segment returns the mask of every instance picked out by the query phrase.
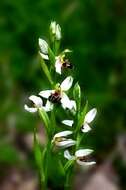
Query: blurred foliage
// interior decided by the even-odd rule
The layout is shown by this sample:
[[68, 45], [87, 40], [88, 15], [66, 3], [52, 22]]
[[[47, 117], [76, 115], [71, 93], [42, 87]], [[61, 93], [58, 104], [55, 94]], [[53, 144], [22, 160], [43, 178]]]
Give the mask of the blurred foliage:
[[[1, 0], [0, 3], [0, 59], [0, 98], [0, 107], [1, 105], [0, 117], [1, 121], [0, 126], [0, 141], [5, 141], [5, 144], [1, 143], [0, 150], [4, 156], [0, 156], [0, 163], [8, 162], [6, 156], [11, 158], [16, 152], [12, 142], [3, 152], [3, 147], [6, 147], [6, 137], [10, 136], [10, 130], [13, 135], [13, 130], [20, 134], [24, 134], [32, 130], [34, 125], [38, 125], [38, 118], [34, 115], [24, 112], [23, 106], [26, 102], [29, 95], [36, 94], [47, 85], [47, 81], [44, 80], [45, 76], [41, 70], [38, 55], [38, 38], [45, 36], [48, 38], [48, 28], [51, 20], [55, 20], [61, 25], [63, 34], [62, 45], [62, 49], [67, 47], [73, 50], [71, 61], [75, 66], [74, 68], [77, 73], [76, 77], [78, 80], [84, 91], [83, 96], [89, 99], [89, 105], [96, 106], [98, 109], [98, 115], [92, 132], [88, 134], [86, 140], [87, 144], [95, 148], [97, 154], [103, 160], [107, 149], [107, 154], [115, 145], [118, 134], [125, 132], [126, 114], [126, 0], [117, 0], [113, 1], [107, 0], [98, 1], [90, 0], [59, 0], [39, 0], [35, 1], [31, 0]], [[18, 159], [16, 156], [13, 162]]]

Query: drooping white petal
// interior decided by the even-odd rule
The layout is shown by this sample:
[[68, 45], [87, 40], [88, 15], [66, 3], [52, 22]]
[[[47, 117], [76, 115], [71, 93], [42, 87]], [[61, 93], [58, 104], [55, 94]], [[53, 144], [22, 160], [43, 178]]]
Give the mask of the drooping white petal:
[[48, 45], [46, 41], [40, 38], [39, 39], [39, 43], [40, 49], [43, 54], [48, 54]]
[[58, 137], [65, 137], [72, 134], [74, 132], [67, 130], [65, 131], [60, 132], [56, 134], [55, 134], [53, 139], [57, 138]]
[[43, 107], [46, 112], [48, 112], [52, 110], [53, 108], [53, 104], [49, 101], [47, 99], [46, 105]]
[[62, 64], [60, 58], [57, 58], [55, 64], [55, 66], [56, 72], [60, 74], [61, 76], [61, 70]]
[[73, 81], [73, 77], [70, 76], [68, 77], [61, 83], [61, 87], [62, 91], [66, 91], [70, 89], [72, 85]]
[[79, 149], [81, 150], [77, 150], [75, 153], [75, 155], [77, 158], [80, 157], [86, 156], [92, 153], [94, 151], [91, 149]]
[[91, 109], [86, 115], [85, 118], [85, 122], [89, 123], [93, 121], [97, 113], [97, 109], [95, 108]]
[[68, 126], [72, 127], [72, 126], [74, 122], [73, 120], [63, 120], [62, 123]]
[[84, 166], [90, 166], [96, 164], [96, 162], [94, 161], [87, 162], [81, 161], [78, 159], [76, 161], [79, 165]]
[[43, 103], [41, 98], [37, 96], [33, 95], [32, 94], [29, 98], [29, 100], [31, 100], [35, 105], [35, 106], [39, 108], [43, 106], [42, 105]]
[[49, 98], [49, 97], [53, 92], [54, 94], [54, 90], [46, 90], [42, 91], [38, 94], [41, 96], [45, 98]]
[[75, 157], [76, 156], [72, 156], [69, 151], [70, 150], [65, 150], [64, 153], [64, 157], [69, 160], [73, 160]]
[[74, 109], [76, 112], [76, 102], [74, 100], [70, 100], [71, 109]]
[[42, 54], [44, 53], [39, 52], [40, 55], [43, 59], [48, 60], [49, 60], [49, 58], [47, 54]]
[[37, 112], [37, 108], [34, 108], [28, 107], [25, 103], [24, 108], [25, 110], [31, 113], [33, 113]]
[[91, 128], [86, 122], [81, 129], [82, 132], [85, 133], [89, 132], [91, 129]]
[[58, 141], [60, 142], [56, 141], [55, 140], [55, 145], [62, 148], [66, 148], [72, 146], [76, 144], [76, 141], [71, 139], [67, 139], [63, 141]]
[[62, 94], [61, 103], [63, 108], [66, 109], [66, 108], [71, 109], [72, 106], [71, 101], [66, 94], [66, 93], [63, 92]]

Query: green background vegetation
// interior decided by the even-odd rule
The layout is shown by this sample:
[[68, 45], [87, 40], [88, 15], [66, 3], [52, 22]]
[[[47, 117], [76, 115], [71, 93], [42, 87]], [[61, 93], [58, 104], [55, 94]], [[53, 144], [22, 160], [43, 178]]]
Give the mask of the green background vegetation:
[[[26, 102], [29, 95], [37, 93], [46, 86], [45, 75], [41, 70], [38, 55], [38, 38], [42, 37], [48, 38], [48, 28], [51, 20], [55, 20], [61, 25], [62, 31], [62, 48], [69, 48], [73, 50], [70, 61], [75, 65], [76, 78], [79, 82], [84, 92], [83, 97], [89, 99], [89, 105], [98, 108], [98, 115], [93, 125], [94, 130], [89, 134], [86, 140], [87, 144], [95, 148], [98, 160], [103, 161], [109, 155], [118, 144], [117, 140], [121, 133], [125, 133], [126, 113], [126, 1], [122, 0], [117, 0], [113, 1], [107, 0], [98, 1], [92, 0], [52, 0], [39, 0], [35, 1], [31, 0], [2, 0], [0, 3], [0, 24], [1, 28], [0, 33], [0, 120], [0, 157], [1, 169], [6, 163], [10, 166], [19, 162], [18, 153], [15, 145], [13, 136], [22, 136], [32, 130], [34, 125], [39, 125], [38, 117], [34, 115], [25, 112], [23, 107]], [[125, 164], [119, 163], [115, 165], [119, 172], [121, 181], [125, 190]]]

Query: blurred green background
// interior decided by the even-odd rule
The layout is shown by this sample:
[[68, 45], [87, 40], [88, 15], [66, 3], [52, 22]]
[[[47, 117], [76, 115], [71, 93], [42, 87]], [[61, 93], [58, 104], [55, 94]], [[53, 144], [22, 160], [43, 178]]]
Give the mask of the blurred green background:
[[[45, 76], [41, 70], [38, 55], [38, 37], [48, 39], [48, 28], [51, 20], [55, 20], [61, 25], [62, 31], [62, 48], [69, 48], [73, 50], [71, 57], [71, 62], [75, 65], [76, 77], [82, 87], [84, 94], [84, 99], [87, 98], [91, 107], [98, 107], [98, 115], [95, 121], [94, 130], [88, 135], [87, 142], [95, 149], [98, 160], [103, 161], [118, 145], [118, 138], [121, 134], [125, 134], [126, 112], [126, 0], [114, 0], [116, 1], [104, 0], [100, 1], [96, 0], [52, 0], [1, 0], [0, 5], [0, 79], [0, 165], [0, 169], [6, 173], [5, 169], [19, 163], [20, 165], [27, 164], [20, 161], [19, 154], [16, 143], [26, 134], [32, 131], [34, 125], [38, 125], [39, 121], [37, 116], [25, 112], [23, 107], [26, 102], [29, 95], [36, 94], [46, 85]], [[125, 163], [120, 160], [116, 165], [116, 170], [118, 171], [120, 180], [123, 188], [126, 189], [126, 171]], [[33, 165], [31, 153], [28, 156], [29, 165]], [[4, 175], [0, 174], [1, 178]]]

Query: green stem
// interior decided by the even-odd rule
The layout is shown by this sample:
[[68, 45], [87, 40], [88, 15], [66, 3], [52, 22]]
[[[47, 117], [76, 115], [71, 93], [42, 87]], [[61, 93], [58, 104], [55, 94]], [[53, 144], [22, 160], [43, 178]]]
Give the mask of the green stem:
[[43, 174], [41, 173], [44, 171], [39, 171], [39, 174], [40, 178], [39, 176], [40, 180], [40, 190], [46, 190], [46, 186], [45, 181], [43, 178]]
[[64, 190], [71, 190], [72, 189], [71, 182], [72, 175], [71, 168], [69, 168], [69, 170], [66, 175], [65, 185], [64, 186]]

